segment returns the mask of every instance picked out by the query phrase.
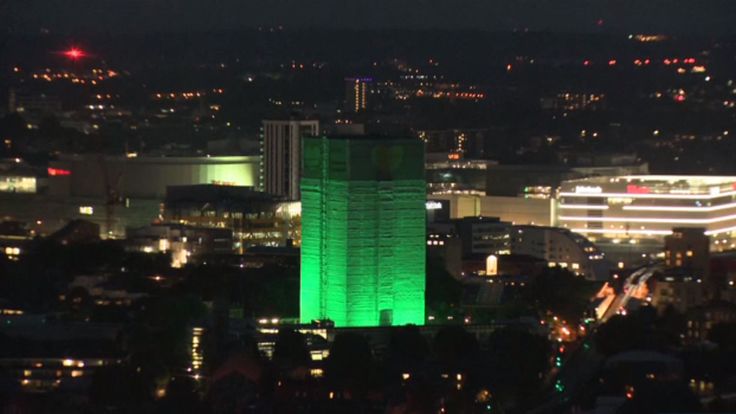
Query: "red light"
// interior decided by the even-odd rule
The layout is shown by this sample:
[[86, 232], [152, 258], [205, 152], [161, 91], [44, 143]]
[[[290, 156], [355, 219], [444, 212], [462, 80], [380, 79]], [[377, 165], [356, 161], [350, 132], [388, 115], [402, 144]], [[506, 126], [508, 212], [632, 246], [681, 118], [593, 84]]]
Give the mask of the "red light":
[[651, 61], [649, 60], [651, 59], [645, 59], [644, 62], [645, 65], [649, 65]]
[[590, 60], [584, 60], [583, 63], [584, 66], [589, 66], [591, 64]]
[[86, 56], [85, 52], [75, 47], [70, 48], [70, 49], [63, 52], [64, 55], [69, 58], [75, 60], [82, 58]]
[[71, 175], [71, 171], [63, 169], [48, 167], [47, 172], [49, 176], [67, 176]]
[[627, 185], [627, 193], [632, 194], [646, 194], [650, 193], [650, 189], [648, 187], [635, 185], [636, 184], [631, 184]]
[[681, 95], [680, 94], [676, 95], [675, 100], [678, 102], [684, 102], [686, 99], [685, 95]]
[[679, 63], [679, 59], [677, 58], [675, 58], [671, 61], [675, 64]]
[[608, 65], [611, 66], [617, 65], [615, 64], [617, 63], [616, 59], [611, 59], [610, 61], [609, 59]]
[[664, 59], [664, 61], [663, 61], [665, 65], [670, 65], [672, 63], [670, 59]]

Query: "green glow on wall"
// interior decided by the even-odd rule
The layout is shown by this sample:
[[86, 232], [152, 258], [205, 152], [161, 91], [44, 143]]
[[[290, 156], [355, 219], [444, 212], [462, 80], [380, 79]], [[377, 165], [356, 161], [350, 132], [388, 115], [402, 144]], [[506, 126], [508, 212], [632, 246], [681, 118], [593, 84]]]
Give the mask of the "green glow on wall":
[[422, 142], [412, 139], [387, 139], [360, 137], [304, 138], [303, 143], [304, 168], [302, 181], [301, 320], [306, 323], [317, 319], [332, 319], [337, 326], [365, 326], [423, 324], [425, 313], [425, 208], [426, 196]]

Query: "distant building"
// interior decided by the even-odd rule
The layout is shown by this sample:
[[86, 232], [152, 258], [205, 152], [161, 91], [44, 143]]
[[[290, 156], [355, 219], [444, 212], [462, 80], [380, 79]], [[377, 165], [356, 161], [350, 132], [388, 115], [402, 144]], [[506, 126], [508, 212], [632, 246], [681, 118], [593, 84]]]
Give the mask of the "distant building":
[[[554, 200], [546, 198], [486, 196], [470, 194], [429, 194], [427, 200], [436, 203], [427, 204], [428, 208], [449, 209], [450, 218], [458, 218], [480, 216], [497, 217], [501, 220], [519, 225], [524, 224], [550, 226], [554, 217]], [[440, 203], [443, 201], [448, 204]]]
[[486, 158], [490, 149], [492, 143], [491, 138], [500, 132], [489, 129], [445, 129], [443, 130], [421, 130], [417, 131], [417, 137], [426, 143], [427, 153], [445, 153], [456, 154], [462, 158]]
[[592, 111], [605, 109], [605, 95], [600, 93], [586, 93], [565, 91], [567, 92], [561, 92], [553, 96], [544, 97], [540, 99], [540, 105], [543, 110], [549, 110], [557, 112], [586, 111]]
[[462, 251], [463, 255], [479, 254], [489, 254], [502, 255], [511, 253], [511, 241], [510, 237], [511, 229], [511, 223], [501, 221], [496, 217], [469, 217], [453, 220], [459, 238], [462, 244]]
[[211, 184], [242, 186], [256, 186], [259, 157], [255, 156], [171, 157], [130, 154], [126, 156], [110, 156], [95, 154], [63, 155], [57, 160], [51, 162], [48, 169], [49, 181], [49, 193], [54, 196], [73, 197], [95, 197], [107, 200], [111, 197], [124, 198], [160, 199], [165, 196], [167, 186], [178, 185]]
[[353, 77], [345, 79], [345, 109], [349, 112], [357, 113], [366, 111], [369, 107], [369, 97], [371, 90], [371, 86], [373, 82], [373, 78], [363, 77]]
[[497, 273], [498, 256], [510, 254], [510, 243], [511, 223], [501, 221], [495, 217], [484, 217], [468, 217], [442, 222], [436, 222], [428, 224], [427, 245], [428, 252], [443, 257], [447, 271], [455, 277], [459, 277], [472, 274], [483, 275], [488, 274], [486, 263], [490, 255], [494, 257], [493, 274]]
[[0, 160], [0, 193], [27, 194], [37, 193], [46, 186], [46, 181], [42, 173], [35, 168], [29, 165], [20, 159], [8, 159], [4, 160]]
[[172, 223], [168, 224], [157, 223], [141, 228], [129, 229], [126, 242], [129, 250], [138, 251], [146, 253], [163, 253], [170, 254], [172, 267], [179, 268], [191, 262], [199, 262], [202, 256], [217, 254], [230, 254], [234, 252], [234, 243], [232, 230], [225, 228], [188, 226], [183, 224]]
[[318, 120], [301, 120], [291, 119], [289, 120], [264, 120], [262, 128], [262, 151], [261, 184], [263, 191], [273, 195], [284, 197], [291, 200], [300, 200], [299, 185], [302, 167], [301, 163], [302, 137], [307, 136], [315, 136], [320, 132]]
[[25, 253], [25, 244], [31, 240], [35, 234], [33, 231], [27, 228], [25, 224], [17, 221], [0, 221], [0, 256], [6, 256], [8, 259], [13, 260], [17, 259], [21, 254]]
[[736, 248], [736, 205], [733, 201], [736, 191], [736, 177], [635, 175], [631, 176], [605, 176], [563, 182], [557, 195], [556, 224], [588, 237], [609, 254], [625, 257], [660, 253], [666, 236], [674, 234], [672, 228], [705, 228], [705, 236], [709, 236], [713, 242], [711, 247], [716, 250]]
[[48, 236], [49, 239], [56, 241], [64, 245], [74, 243], [87, 243], [99, 241], [100, 237], [100, 226], [97, 224], [86, 220], [76, 219], [68, 222], [67, 225]]
[[47, 95], [42, 93], [40, 94], [17, 92], [13, 89], [10, 89], [8, 99], [8, 109], [11, 113], [16, 112], [24, 115], [22, 116], [38, 117], [46, 115], [59, 113], [62, 109], [62, 105], [61, 101], [57, 96]]
[[297, 202], [289, 202], [266, 193], [256, 191], [249, 187], [204, 185], [168, 187], [164, 205], [163, 222], [185, 224], [191, 226], [229, 229], [233, 234], [236, 250], [240, 252], [255, 246], [298, 246], [301, 242], [301, 204]]
[[302, 184], [303, 235], [301, 256], [301, 322], [330, 319], [339, 327], [417, 324], [424, 324], [426, 184], [424, 178], [423, 143], [415, 139], [395, 139], [370, 136], [353, 137], [317, 137], [304, 139], [304, 166]]
[[561, 151], [558, 155], [560, 164], [552, 164], [489, 165], [487, 169], [486, 195], [493, 196], [518, 196], [540, 198], [547, 198], [554, 197], [554, 192], [563, 182], [568, 180], [583, 179], [587, 177], [632, 175], [648, 174], [649, 170], [648, 164], [642, 161], [634, 154], [602, 153], [593, 154], [589, 153], [566, 151]]
[[486, 195], [487, 169], [498, 164], [494, 161], [463, 158], [454, 153], [428, 153], [425, 166], [428, 186], [428, 193], [433, 195], [446, 194]]
[[325, 133], [329, 135], [349, 135], [353, 136], [364, 135], [366, 134], [366, 125], [363, 123], [357, 123], [347, 119], [337, 119], [334, 123], [329, 125], [325, 127]]
[[716, 325], [722, 323], [736, 323], [736, 304], [723, 301], [714, 301], [689, 309], [686, 314], [687, 324], [686, 336], [689, 341], [694, 342], [702, 342], [708, 340], [711, 329]]
[[582, 175], [563, 165], [526, 165], [498, 165], [487, 168], [486, 194], [490, 196], [518, 197], [550, 198], [555, 190], [563, 181], [582, 177]]
[[672, 307], [679, 312], [684, 313], [689, 309], [703, 304], [705, 300], [705, 288], [703, 279], [688, 272], [683, 269], [666, 270], [662, 273], [657, 273], [648, 281], [650, 302], [660, 313], [669, 307]]
[[539, 226], [522, 226], [515, 226], [511, 232], [511, 244], [510, 249], [513, 254], [524, 255], [546, 260], [549, 266], [557, 266], [568, 269], [573, 273], [594, 280], [604, 280], [608, 278], [611, 264], [597, 246], [584, 237], [567, 229], [562, 228]]
[[709, 252], [710, 248], [709, 237], [705, 235], [705, 228], [674, 228], [671, 235], [665, 236], [665, 246], [664, 250], [665, 258], [665, 266], [673, 268], [679, 268], [684, 269], [704, 279], [708, 279], [710, 256]]

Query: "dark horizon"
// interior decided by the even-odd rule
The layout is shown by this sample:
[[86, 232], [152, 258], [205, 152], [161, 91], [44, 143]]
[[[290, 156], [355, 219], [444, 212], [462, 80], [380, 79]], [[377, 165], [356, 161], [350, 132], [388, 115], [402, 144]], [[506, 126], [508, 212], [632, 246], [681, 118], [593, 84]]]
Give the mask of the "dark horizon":
[[710, 0], [706, 3], [687, 0], [653, 0], [646, 3], [632, 0], [526, 0], [513, 2], [497, 0], [482, 2], [475, 0], [446, 1], [434, 0], [390, 1], [386, 0], [341, 2], [334, 0], [316, 0], [308, 4], [294, 0], [273, 0], [269, 2], [225, 0], [210, 2], [199, 0], [133, 0], [127, 1], [105, 0], [28, 0], [21, 2], [6, 2], [3, 13], [4, 25], [10, 33], [37, 33], [47, 30], [52, 33], [63, 34], [92, 32], [115, 34], [169, 32], [206, 32], [282, 26], [287, 29], [429, 29], [501, 31], [521, 30], [581, 33], [652, 33], [714, 35], [735, 34], [736, 28], [732, 23], [736, 15], [736, 4], [730, 0]]

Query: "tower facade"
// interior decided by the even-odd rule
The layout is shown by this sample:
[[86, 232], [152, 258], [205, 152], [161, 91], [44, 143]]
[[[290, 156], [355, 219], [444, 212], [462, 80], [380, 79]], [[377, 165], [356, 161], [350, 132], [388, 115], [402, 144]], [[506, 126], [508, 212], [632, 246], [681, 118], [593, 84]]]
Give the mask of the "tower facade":
[[302, 212], [301, 288], [300, 319], [305, 323], [313, 320], [330, 319], [338, 326], [365, 326], [423, 324], [425, 312], [425, 212], [426, 191], [423, 143], [415, 139], [392, 139], [362, 136], [358, 137], [313, 137], [303, 139]]
[[303, 136], [316, 136], [319, 132], [319, 121], [315, 120], [263, 120], [262, 146], [261, 186], [264, 192], [274, 195], [284, 197], [290, 200], [299, 200], [300, 196], [299, 187], [301, 164], [301, 140]]

